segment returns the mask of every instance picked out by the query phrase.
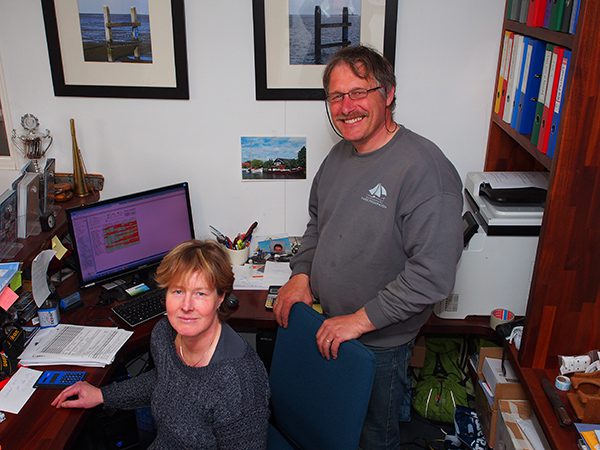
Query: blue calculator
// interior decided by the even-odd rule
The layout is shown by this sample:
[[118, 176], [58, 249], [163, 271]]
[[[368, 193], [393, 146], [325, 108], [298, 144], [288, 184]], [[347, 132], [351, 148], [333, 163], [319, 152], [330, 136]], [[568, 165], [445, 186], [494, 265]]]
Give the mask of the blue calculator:
[[86, 378], [87, 372], [83, 371], [54, 371], [48, 370], [43, 372], [34, 385], [37, 388], [53, 388], [62, 389]]

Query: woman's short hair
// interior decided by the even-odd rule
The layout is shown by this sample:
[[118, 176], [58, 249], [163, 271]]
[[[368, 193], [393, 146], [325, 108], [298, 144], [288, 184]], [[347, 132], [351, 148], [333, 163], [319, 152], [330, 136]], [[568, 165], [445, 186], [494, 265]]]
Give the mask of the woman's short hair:
[[156, 271], [155, 279], [160, 287], [164, 288], [185, 278], [196, 272], [202, 272], [206, 279], [217, 292], [218, 296], [223, 295], [226, 299], [233, 290], [234, 277], [230, 261], [222, 246], [215, 241], [205, 240], [189, 240], [178, 245], [165, 256]]
[[[396, 80], [393, 67], [381, 53], [374, 49], [366, 46], [357, 45], [345, 47], [339, 50], [332, 56], [324, 70], [323, 77], [323, 86], [327, 95], [328, 92], [331, 73], [336, 66], [342, 63], [347, 64], [355, 75], [363, 80], [372, 77], [383, 87], [382, 94], [385, 98], [392, 88], [396, 87]], [[396, 99], [395, 94], [394, 97], [389, 109], [393, 112], [395, 107]]]

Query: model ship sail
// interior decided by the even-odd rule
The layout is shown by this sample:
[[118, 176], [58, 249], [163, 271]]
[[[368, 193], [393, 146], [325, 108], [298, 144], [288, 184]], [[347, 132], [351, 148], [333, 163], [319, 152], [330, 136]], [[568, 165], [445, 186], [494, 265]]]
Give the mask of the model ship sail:
[[75, 131], [74, 119], [70, 119], [70, 125], [72, 141], [73, 171], [73, 191], [76, 196], [83, 197], [90, 195], [91, 193], [85, 180], [86, 171], [82, 159], [80, 150], [78, 146]]

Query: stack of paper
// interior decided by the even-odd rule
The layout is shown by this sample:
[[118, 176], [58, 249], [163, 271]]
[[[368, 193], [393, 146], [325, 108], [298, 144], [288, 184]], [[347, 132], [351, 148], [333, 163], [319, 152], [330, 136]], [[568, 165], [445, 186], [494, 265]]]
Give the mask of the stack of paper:
[[53, 328], [42, 329], [35, 335], [19, 358], [22, 365], [27, 366], [50, 365], [73, 365], [93, 367], [103, 367], [112, 363], [117, 352], [134, 332], [110, 327], [91, 327], [74, 325], [61, 324]]
[[241, 290], [266, 290], [271, 286], [280, 286], [285, 284], [291, 276], [291, 271], [289, 263], [267, 261], [264, 266], [247, 264], [242, 266], [233, 266], [234, 276], [235, 276], [234, 289]]

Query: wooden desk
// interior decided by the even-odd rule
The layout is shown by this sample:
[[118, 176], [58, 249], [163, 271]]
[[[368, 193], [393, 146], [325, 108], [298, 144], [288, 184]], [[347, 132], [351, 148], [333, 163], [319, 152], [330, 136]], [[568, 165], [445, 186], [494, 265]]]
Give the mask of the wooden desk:
[[[264, 291], [240, 290], [242, 291], [234, 291], [239, 300], [239, 307], [227, 318], [227, 322], [238, 331], [276, 330], [277, 325], [272, 312], [264, 308], [264, 303], [268, 292]], [[442, 319], [432, 314], [430, 318], [421, 330], [421, 334], [470, 334], [494, 339], [496, 335], [489, 325], [489, 316], [470, 316], [464, 319]]]
[[[18, 415], [8, 414], [6, 421], [0, 424], [0, 444], [3, 449], [42, 449], [47, 450], [67, 448], [73, 448], [89, 412], [84, 410], [74, 409], [57, 410], [49, 405], [58, 393], [53, 390], [37, 389]], [[272, 312], [265, 309], [266, 291], [236, 291], [235, 295], [239, 298], [239, 307], [229, 315], [226, 320], [232, 327], [239, 331], [275, 330], [277, 326]], [[99, 288], [90, 288], [81, 292], [84, 305], [62, 316], [62, 322], [67, 323], [94, 326], [118, 326], [125, 329], [131, 329], [111, 312], [110, 306], [98, 305]], [[113, 375], [117, 364], [148, 350], [151, 331], [158, 319], [154, 319], [133, 328], [134, 333], [117, 355], [116, 362], [104, 369], [94, 368], [84, 368], [88, 373], [88, 380], [92, 385], [101, 386], [108, 383]], [[487, 318], [471, 318], [464, 320], [444, 320], [433, 316], [422, 331], [427, 334], [445, 333], [460, 334], [479, 334], [488, 335], [492, 332], [487, 324]], [[72, 277], [57, 290], [63, 297], [74, 291], [76, 280]], [[52, 366], [52, 369], [73, 370], [74, 366]]]
[[[91, 412], [79, 409], [55, 409], [49, 405], [59, 391], [51, 389], [37, 389], [18, 415], [7, 413], [7, 418], [0, 426], [0, 444], [3, 449], [42, 449], [47, 450], [73, 448], [84, 422]], [[88, 372], [87, 379], [93, 385], [100, 386], [110, 382], [118, 363], [126, 360], [131, 356], [147, 350], [150, 332], [154, 324], [147, 323], [135, 328], [134, 333], [119, 352], [115, 363], [105, 368], [80, 368]], [[95, 326], [115, 326], [114, 317], [109, 306], [97, 306], [98, 288], [82, 291], [83, 306], [63, 315], [61, 322], [66, 323]], [[49, 369], [56, 370], [79, 370], [77, 366], [54, 366], [32, 367], [39, 370]], [[75, 281], [72, 276], [69, 280], [75, 286]]]

